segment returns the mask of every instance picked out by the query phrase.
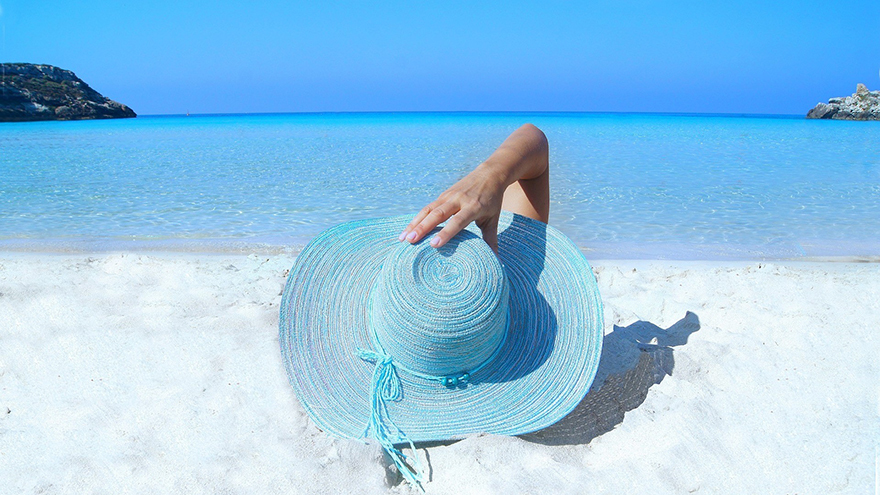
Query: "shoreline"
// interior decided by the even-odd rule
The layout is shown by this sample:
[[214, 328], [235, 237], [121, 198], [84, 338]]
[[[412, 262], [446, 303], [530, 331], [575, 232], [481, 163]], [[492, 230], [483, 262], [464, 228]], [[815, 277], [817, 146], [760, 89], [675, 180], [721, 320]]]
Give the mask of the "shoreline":
[[[233, 259], [255, 257], [272, 257], [289, 259], [292, 264], [304, 246], [290, 248], [280, 248], [272, 250], [208, 251], [144, 250], [140, 251], [118, 250], [96, 251], [54, 251], [0, 250], [0, 259], [18, 260], [31, 258], [68, 259], [97, 259], [118, 256], [126, 257], [135, 256], [174, 260], [196, 260], [203, 258], [214, 260], [226, 258]], [[880, 256], [822, 256], [791, 258], [725, 259], [636, 258], [592, 258], [589, 253], [581, 249], [590, 265], [622, 265], [645, 266], [657, 265], [686, 267], [715, 266], [744, 267], [758, 264], [788, 266], [808, 266], [821, 264], [838, 265], [865, 265], [880, 264]]]
[[[604, 303], [605, 337], [599, 373], [590, 393], [568, 418], [541, 432], [513, 438], [479, 434], [460, 441], [416, 446], [432, 472], [426, 493], [541, 492], [554, 485], [560, 493], [577, 493], [589, 485], [593, 492], [823, 493], [869, 490], [874, 481], [877, 417], [876, 377], [880, 375], [875, 327], [880, 315], [880, 264], [828, 261], [590, 260]], [[104, 253], [53, 255], [0, 252], [0, 476], [13, 491], [141, 493], [147, 491], [201, 493], [300, 492], [303, 478], [313, 480], [313, 491], [409, 492], [385, 463], [379, 445], [331, 438], [309, 421], [287, 381], [278, 346], [278, 315], [281, 293], [294, 255], [175, 253]]]
[[[589, 261], [644, 261], [683, 262], [695, 261], [716, 262], [773, 262], [777, 263], [800, 262], [880, 263], [880, 244], [868, 243], [855, 243], [846, 250], [830, 241], [824, 243], [800, 244], [795, 248], [784, 248], [761, 246], [711, 245], [631, 244], [594, 244], [578, 247]], [[165, 241], [48, 241], [0, 240], [0, 256], [36, 255], [55, 256], [97, 256], [123, 253], [162, 256], [192, 255], [199, 256], [233, 256], [253, 254], [272, 256], [297, 256], [308, 242], [298, 242], [286, 244], [262, 242], [169, 240]]]

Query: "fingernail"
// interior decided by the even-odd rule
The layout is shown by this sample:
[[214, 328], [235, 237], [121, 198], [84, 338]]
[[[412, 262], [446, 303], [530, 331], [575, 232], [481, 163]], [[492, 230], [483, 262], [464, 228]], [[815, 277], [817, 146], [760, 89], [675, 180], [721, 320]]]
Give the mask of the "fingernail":
[[406, 237], [407, 240], [411, 242], [413, 242], [416, 238], [417, 234], [415, 231], [411, 231]]
[[399, 241], [403, 241], [406, 237], [406, 235], [407, 233], [405, 229], [399, 236], [398, 239]]
[[441, 239], [440, 238], [438, 235], [435, 235], [430, 241], [430, 245], [433, 247], [437, 247], [439, 244]]

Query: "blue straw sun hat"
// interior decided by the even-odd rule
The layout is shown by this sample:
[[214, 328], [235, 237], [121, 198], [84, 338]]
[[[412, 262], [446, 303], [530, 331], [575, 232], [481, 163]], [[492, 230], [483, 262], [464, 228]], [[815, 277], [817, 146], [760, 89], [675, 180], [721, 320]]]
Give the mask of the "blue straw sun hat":
[[383, 446], [404, 477], [417, 486], [423, 479], [417, 456], [410, 458], [394, 445], [448, 440], [474, 433], [517, 435], [536, 431], [555, 423], [571, 412], [587, 393], [597, 370], [603, 335], [602, 304], [591, 268], [579, 249], [563, 233], [541, 222], [502, 211], [498, 232], [499, 254], [495, 256], [473, 223], [438, 250], [424, 240], [413, 245], [396, 239], [413, 216], [403, 216], [349, 222], [327, 230], [310, 242], [295, 260], [283, 294], [280, 318], [280, 345], [289, 380], [306, 411], [320, 429], [343, 438], [374, 438]]

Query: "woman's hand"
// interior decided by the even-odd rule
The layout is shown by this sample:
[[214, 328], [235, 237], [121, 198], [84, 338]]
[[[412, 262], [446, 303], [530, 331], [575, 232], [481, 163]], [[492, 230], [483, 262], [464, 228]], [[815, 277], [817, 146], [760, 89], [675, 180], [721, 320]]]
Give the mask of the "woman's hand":
[[484, 163], [444, 192], [434, 201], [422, 209], [401, 234], [398, 240], [416, 242], [442, 222], [447, 221], [443, 229], [430, 240], [431, 247], [440, 247], [475, 220], [483, 235], [483, 239], [497, 253], [497, 229], [504, 193], [507, 185]]
[[445, 227], [430, 240], [432, 247], [441, 247], [474, 220], [482, 232], [484, 241], [497, 253], [498, 249], [497, 229], [501, 208], [547, 223], [549, 214], [549, 151], [546, 137], [541, 130], [529, 123], [514, 131], [491, 156], [474, 170], [443, 193], [434, 201], [421, 210], [399, 236], [400, 241], [417, 242], [441, 223], [447, 221]]

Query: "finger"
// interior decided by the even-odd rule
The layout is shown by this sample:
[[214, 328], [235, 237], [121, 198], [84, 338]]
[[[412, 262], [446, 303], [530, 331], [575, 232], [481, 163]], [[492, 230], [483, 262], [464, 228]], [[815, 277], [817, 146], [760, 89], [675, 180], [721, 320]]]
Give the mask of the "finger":
[[407, 235], [406, 240], [411, 243], [416, 243], [441, 223], [447, 220], [459, 211], [458, 205], [450, 203], [445, 203], [435, 208], [417, 225], [413, 228], [411, 232]]
[[442, 230], [436, 234], [430, 241], [431, 246], [437, 248], [441, 247], [471, 223], [472, 218], [464, 213], [464, 211], [461, 211], [457, 214], [451, 217]]
[[419, 212], [407, 226], [399, 236], [399, 241], [403, 241], [412, 230], [429, 214], [440, 204], [436, 199], [435, 201], [426, 206], [421, 210]]

